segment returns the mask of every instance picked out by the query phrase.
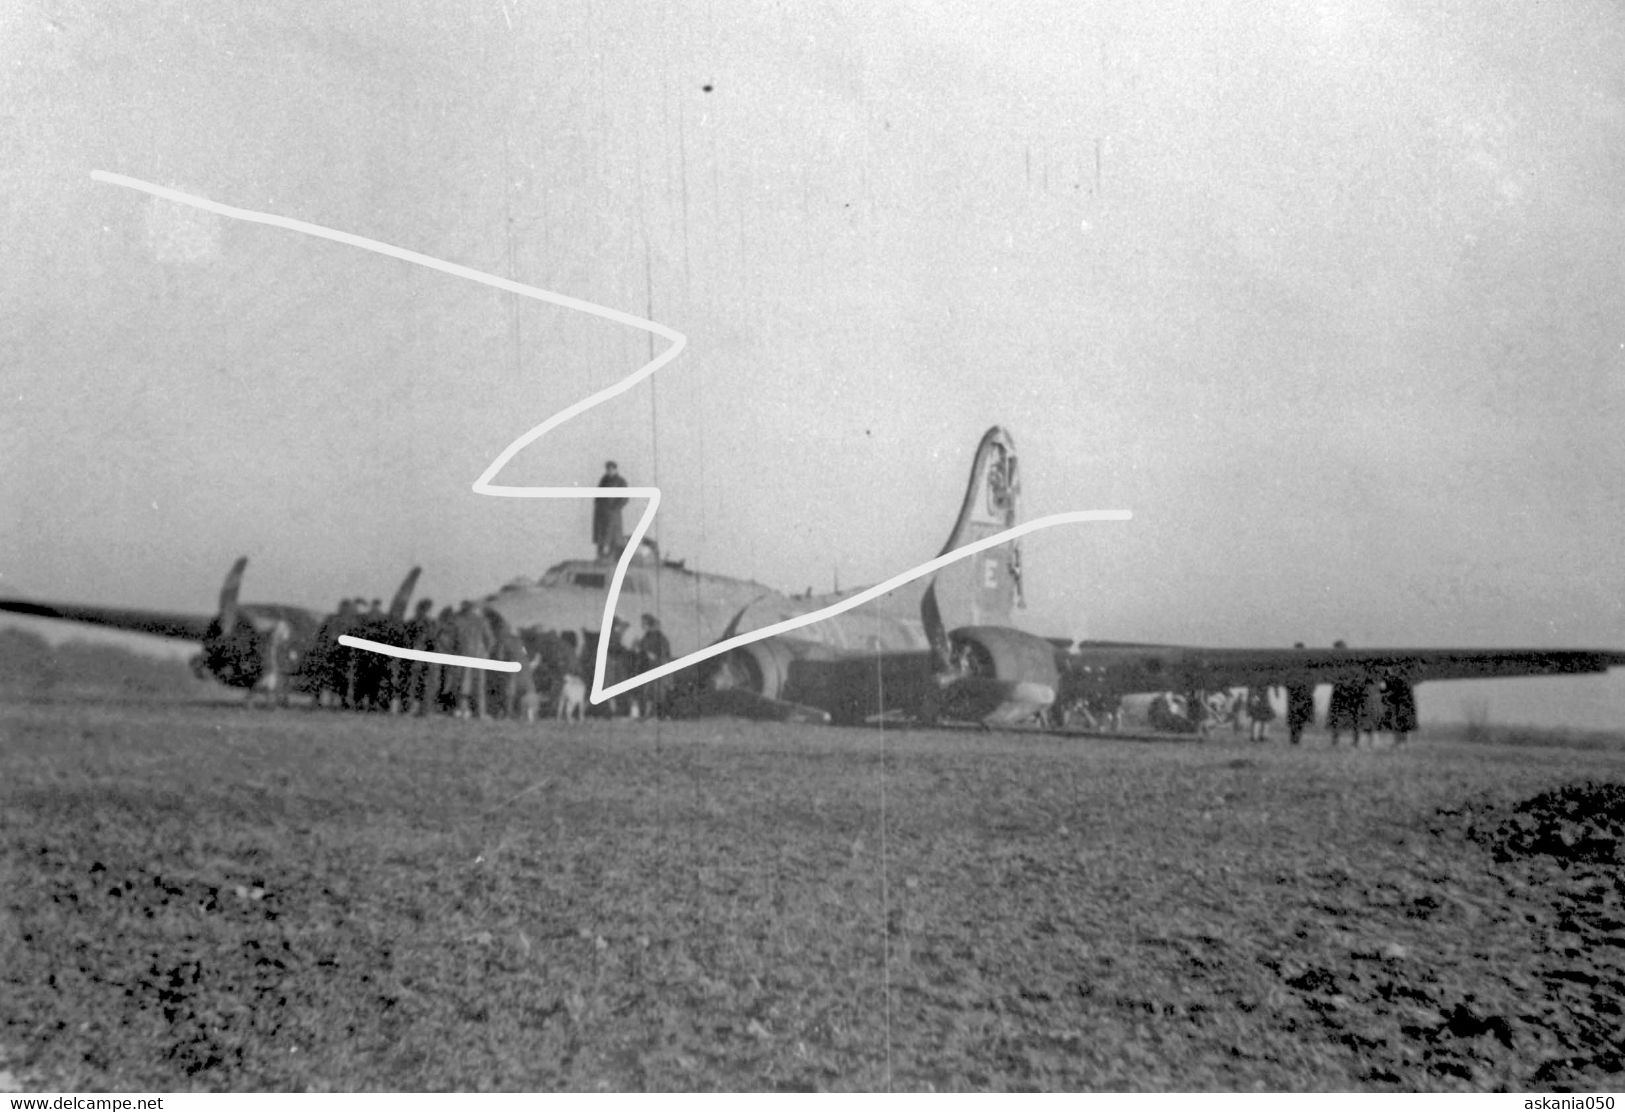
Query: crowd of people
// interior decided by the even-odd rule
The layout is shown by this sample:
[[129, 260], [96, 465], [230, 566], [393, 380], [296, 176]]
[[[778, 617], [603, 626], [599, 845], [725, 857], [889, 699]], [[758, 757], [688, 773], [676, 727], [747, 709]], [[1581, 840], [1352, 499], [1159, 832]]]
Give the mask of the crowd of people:
[[[360, 598], [344, 600], [323, 623], [300, 669], [318, 705], [353, 711], [425, 716], [443, 714], [459, 717], [531, 717], [552, 711], [569, 677], [588, 680], [596, 665], [597, 634], [535, 627], [516, 630], [496, 610], [469, 601], [435, 612], [432, 600], [420, 600], [410, 617], [391, 615], [376, 598], [369, 605]], [[626, 622], [615, 618], [607, 658], [606, 687], [671, 661], [672, 649], [655, 615], [643, 614], [641, 636], [629, 643]], [[404, 658], [340, 644], [343, 636], [440, 654], [519, 662], [517, 673]], [[650, 716], [663, 715], [664, 683], [656, 681], [596, 707], [594, 714]]]
[[[514, 630], [497, 610], [468, 601], [435, 612], [432, 600], [420, 600], [410, 617], [384, 609], [381, 599], [346, 598], [325, 618], [299, 667], [303, 688], [314, 695], [317, 705], [362, 712], [467, 717], [532, 717], [553, 711], [572, 679], [585, 683], [595, 671], [599, 633], [534, 627]], [[655, 615], [645, 613], [640, 636], [628, 639], [628, 622], [614, 618], [606, 659], [606, 688], [672, 661], [672, 648]], [[592, 537], [599, 560], [618, 558], [625, 541], [622, 514], [627, 498], [602, 497], [595, 499]], [[597, 715], [663, 716], [669, 685], [659, 679], [590, 709]], [[424, 652], [520, 663], [517, 672], [410, 659], [341, 644], [343, 636]], [[612, 489], [628, 486], [614, 461], [608, 461], [598, 486]]]
[[[1333, 684], [1326, 719], [1332, 746], [1338, 746], [1343, 732], [1349, 732], [1352, 747], [1358, 747], [1363, 733], [1374, 746], [1377, 732], [1391, 732], [1395, 746], [1404, 744], [1418, 726], [1414, 687], [1405, 677], [1395, 673], [1383, 673]], [[1315, 724], [1314, 685], [1300, 683], [1287, 686], [1287, 723], [1290, 743], [1300, 744], [1303, 730]], [[1334, 643], [1334, 649], [1347, 649], [1346, 643], [1340, 640]], [[1304, 643], [1298, 642], [1293, 648], [1304, 649]]]
[[[1153, 697], [1146, 708], [1146, 723], [1156, 731], [1207, 735], [1227, 725], [1237, 735], [1246, 727], [1253, 742], [1268, 742], [1270, 727], [1278, 717], [1274, 693], [1284, 689], [1288, 742], [1300, 745], [1305, 731], [1316, 724], [1315, 684], [1305, 682], [1202, 692], [1162, 692]], [[1333, 684], [1324, 724], [1335, 747], [1346, 733], [1357, 748], [1364, 737], [1373, 746], [1378, 732], [1392, 733], [1395, 745], [1403, 745], [1418, 726], [1414, 687], [1402, 673], [1388, 670]], [[1122, 725], [1122, 697], [1107, 693], [1089, 666], [1063, 671], [1057, 701], [1044, 722], [1051, 727], [1081, 727], [1091, 731], [1117, 732]], [[1347, 648], [1338, 641], [1333, 648]]]
[[1404, 744], [1418, 726], [1414, 690], [1409, 683], [1398, 677], [1385, 677], [1364, 682], [1333, 685], [1326, 722], [1333, 746], [1338, 746], [1342, 732], [1349, 732], [1352, 746], [1358, 747], [1363, 733], [1374, 745], [1376, 732], [1391, 732], [1396, 745]]
[[[1403, 744], [1418, 727], [1413, 686], [1397, 674], [1332, 685], [1325, 724], [1332, 746], [1338, 746], [1346, 733], [1357, 748], [1363, 736], [1373, 745], [1378, 732], [1393, 733], [1395, 745]], [[1169, 732], [1196, 732], [1204, 736], [1227, 725], [1238, 735], [1245, 725], [1253, 742], [1269, 741], [1269, 729], [1278, 717], [1274, 701], [1276, 687], [1260, 685], [1229, 692], [1179, 694], [1167, 691], [1153, 698], [1146, 713], [1150, 727]], [[1313, 684], [1285, 684], [1285, 720], [1290, 744], [1299, 745], [1307, 728], [1314, 726], [1317, 718]]]

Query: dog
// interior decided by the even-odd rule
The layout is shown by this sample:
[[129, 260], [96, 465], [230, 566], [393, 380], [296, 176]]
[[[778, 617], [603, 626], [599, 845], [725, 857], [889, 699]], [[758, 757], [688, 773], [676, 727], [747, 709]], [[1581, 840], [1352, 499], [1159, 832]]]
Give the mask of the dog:
[[560, 721], [568, 723], [572, 718], [578, 722], [584, 722], [586, 698], [586, 683], [581, 677], [574, 675], [565, 675], [562, 680], [561, 688], [556, 705], [556, 718]]
[[542, 658], [540, 654], [529, 655], [521, 653], [521, 667], [516, 685], [513, 713], [523, 717], [527, 723], [535, 723], [539, 718], [542, 699], [536, 688], [537, 669], [542, 665]]
[[541, 695], [533, 690], [521, 692], [518, 699], [520, 712], [527, 723], [535, 723], [539, 719], [541, 704]]

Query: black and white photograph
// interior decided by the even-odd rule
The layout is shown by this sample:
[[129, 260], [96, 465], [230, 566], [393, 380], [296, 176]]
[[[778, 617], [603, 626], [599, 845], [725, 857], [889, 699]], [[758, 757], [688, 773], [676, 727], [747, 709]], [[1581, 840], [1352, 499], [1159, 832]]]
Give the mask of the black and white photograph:
[[0, 21], [0, 1091], [22, 1096], [286, 1093], [1499, 1093], [1615, 1099], [1625, 1081], [1625, 7], [1599, 1], [820, 1], [13, 0]]

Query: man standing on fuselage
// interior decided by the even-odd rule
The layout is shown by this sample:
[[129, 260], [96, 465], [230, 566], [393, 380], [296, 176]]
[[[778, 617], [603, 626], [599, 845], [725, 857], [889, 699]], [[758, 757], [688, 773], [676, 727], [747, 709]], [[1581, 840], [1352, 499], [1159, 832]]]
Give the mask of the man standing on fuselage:
[[[594, 500], [593, 529], [593, 539], [598, 559], [608, 559], [618, 556], [623, 542], [622, 511], [628, 499], [624, 498], [601, 497]], [[601, 488], [625, 488], [628, 482], [618, 473], [617, 464], [612, 460], [605, 463], [605, 472], [597, 485]]]

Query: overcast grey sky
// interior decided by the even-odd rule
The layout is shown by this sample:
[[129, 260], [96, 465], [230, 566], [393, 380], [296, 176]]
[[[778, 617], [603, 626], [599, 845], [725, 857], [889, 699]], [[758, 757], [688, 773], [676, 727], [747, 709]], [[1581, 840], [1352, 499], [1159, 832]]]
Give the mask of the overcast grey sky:
[[[1606, 3], [952, 3], [821, 6], [714, 0], [703, 5], [482, 3], [162, 2], [124, 9], [55, 0], [0, 11], [0, 176], [7, 198], [0, 247], [6, 402], [0, 413], [0, 593], [206, 610], [232, 557], [252, 557], [247, 596], [323, 607], [341, 595], [385, 593], [414, 562], [437, 600], [476, 595], [587, 549], [588, 506], [474, 497], [472, 479], [519, 432], [648, 359], [647, 335], [308, 237], [225, 221], [90, 180], [97, 168], [353, 232], [656, 319], [689, 335], [690, 349], [648, 388], [591, 413], [519, 457], [502, 482], [591, 484], [606, 457], [665, 492], [656, 532], [670, 555], [793, 590], [876, 580], [935, 554], [947, 532], [979, 433], [1004, 423], [1021, 449], [1027, 514], [1129, 507], [1133, 523], [1057, 530], [1028, 539], [1029, 625], [1042, 633], [1216, 644], [1625, 645], [1621, 415], [1625, 407], [1625, 13]], [[1424, 715], [1486, 692], [1499, 717], [1620, 724], [1625, 679], [1423, 689]]]

